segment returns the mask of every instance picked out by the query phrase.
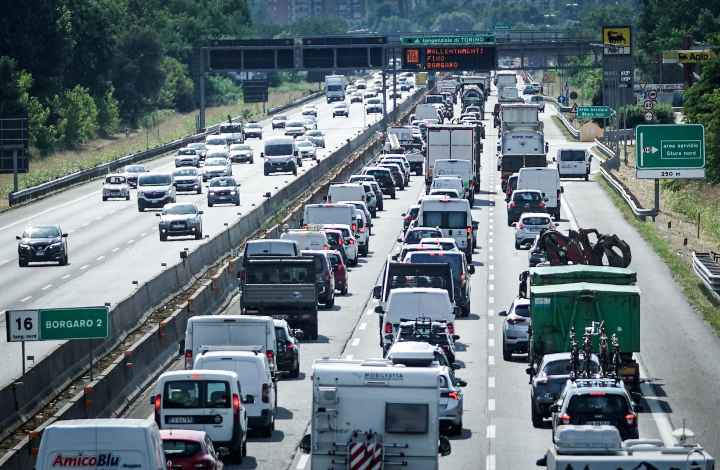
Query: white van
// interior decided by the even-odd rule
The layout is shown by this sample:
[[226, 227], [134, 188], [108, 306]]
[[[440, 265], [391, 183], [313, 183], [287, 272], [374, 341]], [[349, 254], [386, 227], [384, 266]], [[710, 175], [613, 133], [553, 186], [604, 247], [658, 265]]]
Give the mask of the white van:
[[560, 183], [560, 176], [557, 168], [549, 167], [526, 167], [520, 169], [517, 184], [516, 190], [539, 190], [544, 195], [546, 212], [554, 216], [556, 221], [560, 221], [561, 201], [561, 195], [563, 189]]
[[307, 204], [304, 208], [302, 224], [344, 224], [352, 227], [354, 236], [357, 234], [357, 225], [355, 221], [355, 210], [354, 206], [346, 204]]
[[194, 369], [221, 370], [235, 372], [239, 378], [241, 390], [246, 399], [245, 406], [248, 419], [248, 427], [255, 429], [259, 429], [264, 436], [270, 437], [274, 431], [277, 402], [277, 392], [267, 359], [261, 350], [251, 350], [241, 347], [230, 349], [222, 346], [211, 348], [207, 351], [202, 351], [195, 360]]
[[367, 200], [365, 191], [362, 185], [357, 183], [343, 183], [341, 184], [330, 184], [328, 191], [328, 202], [351, 201], [357, 201], [366, 202]]
[[[345, 452], [347, 442], [356, 450], [357, 468], [406, 468], [416, 470], [437, 470], [439, 466], [439, 455], [445, 456], [451, 452], [450, 442], [439, 434], [440, 383], [439, 368], [403, 367], [384, 360], [368, 360], [323, 359], [314, 361], [312, 373], [313, 391], [311, 434], [303, 438], [300, 449], [311, 454], [311, 470], [326, 470], [332, 468], [350, 468], [346, 463], [342, 467], [337, 462]], [[374, 457], [378, 460], [367, 461]]]
[[391, 289], [383, 315], [381, 337], [384, 353], [393, 343], [401, 321], [411, 321], [420, 316], [429, 318], [433, 321], [447, 321], [452, 334], [454, 332], [455, 308], [449, 297], [447, 290], [438, 288], [401, 288]]
[[474, 200], [474, 194], [472, 184], [474, 180], [473, 167], [471, 160], [453, 159], [438, 159], [440, 160], [435, 160], [433, 168], [433, 182], [437, 177], [450, 176], [456, 176], [460, 178], [462, 182], [462, 189], [461, 194], [464, 197], [472, 197]]
[[591, 155], [587, 150], [581, 149], [559, 149], [556, 156], [557, 166], [560, 177], [583, 178], [587, 181], [589, 177], [591, 165]]
[[72, 470], [83, 468], [92, 470], [114, 468], [134, 468], [146, 470], [167, 470], [161, 437], [156, 422], [144, 419], [79, 419], [57, 421], [51, 424], [43, 431], [35, 466], [35, 470]]
[[268, 316], [244, 315], [200, 315], [188, 318], [183, 348], [185, 356], [185, 369], [192, 369], [194, 362], [202, 347], [221, 346], [260, 346], [267, 356], [271, 371], [274, 375], [276, 368], [276, 340], [273, 319]]
[[157, 381], [151, 399], [154, 409], [155, 422], [162, 429], [184, 429], [205, 431], [216, 447], [227, 449], [236, 461], [241, 461], [246, 454], [247, 436], [247, 414], [243, 403], [250, 401], [242, 392], [238, 375], [230, 371], [197, 369], [189, 371], [172, 371], [161, 374]]
[[[456, 190], [458, 194], [462, 196], [466, 194], [465, 190], [464, 181], [458, 176], [455, 175], [451, 176], [444, 176], [434, 177], [430, 188], [431, 192], [434, 189], [451, 189]], [[437, 161], [435, 167], [437, 170]]]
[[298, 229], [291, 229], [281, 234], [281, 239], [295, 241], [300, 251], [307, 250], [324, 250], [329, 249], [329, 243], [326, 235], [324, 232], [316, 230]]
[[426, 196], [421, 200], [417, 220], [417, 227], [436, 227], [440, 229], [443, 237], [454, 238], [459, 249], [465, 253], [468, 261], [472, 262], [472, 215], [469, 202], [465, 199], [456, 199], [443, 196]]

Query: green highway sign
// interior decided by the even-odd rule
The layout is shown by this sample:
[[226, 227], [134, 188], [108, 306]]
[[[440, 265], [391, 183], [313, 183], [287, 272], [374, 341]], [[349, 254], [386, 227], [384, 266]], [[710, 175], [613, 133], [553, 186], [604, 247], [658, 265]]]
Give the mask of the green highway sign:
[[657, 125], [638, 125], [635, 130], [636, 144], [636, 176], [640, 179], [657, 179], [661, 178], [676, 179], [705, 178], [705, 144], [704, 127], [700, 124], [659, 124]]
[[107, 307], [77, 307], [73, 308], [64, 308], [6, 311], [7, 342], [88, 339], [107, 338], [109, 334], [109, 314]]
[[610, 107], [606, 106], [577, 106], [576, 111], [576, 115], [577, 119], [589, 119], [606, 118], [610, 118], [614, 112]]
[[484, 34], [450, 35], [432, 35], [410, 36], [403, 36], [399, 38], [402, 45], [415, 45], [419, 46], [424, 45], [481, 45], [496, 44], [495, 33], [487, 33]]

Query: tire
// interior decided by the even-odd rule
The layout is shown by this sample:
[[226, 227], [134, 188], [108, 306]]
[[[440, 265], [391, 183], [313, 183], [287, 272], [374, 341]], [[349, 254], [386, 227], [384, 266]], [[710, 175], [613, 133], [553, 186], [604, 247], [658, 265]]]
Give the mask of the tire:
[[130, 195], [128, 194], [125, 199], [127, 201], [131, 200], [130, 199]]
[[516, 240], [515, 245], [515, 249], [518, 250], [522, 247], [520, 245]]
[[265, 170], [264, 171], [264, 176], [268, 176], [269, 173]]
[[512, 362], [512, 351], [505, 346], [505, 341], [503, 337], [503, 360], [507, 362]]
[[558, 208], [555, 213], [554, 216], [554, 220], [556, 221], [560, 221], [560, 209]]
[[359, 257], [357, 255], [354, 260], [350, 261], [350, 266], [354, 267], [358, 265], [358, 261]]
[[288, 372], [288, 377], [291, 378], [298, 378], [300, 373], [299, 366], [299, 360], [298, 362], [293, 369]]
[[139, 204], [138, 207], [139, 212], [144, 212], [144, 208], [145, 210], [144, 206]]
[[307, 331], [307, 335], [308, 339], [313, 340], [317, 340], [318, 336], [318, 327], [317, 323], [315, 323], [311, 325], [308, 325]]
[[107, 201], [107, 197], [103, 196], [102, 195], [102, 200], [103, 202]]
[[335, 298], [334, 291], [331, 295], [329, 300], [325, 303], [325, 307], [329, 309], [334, 307], [335, 303]]
[[394, 199], [392, 200], [396, 199], [396, 194], [393, 192], [392, 196], [391, 194], [391, 199]]
[[247, 456], [247, 438], [243, 443], [241, 447], [241, 456], [243, 457]]
[[195, 233], [195, 240], [201, 240], [203, 238], [203, 234], [202, 231]]
[[235, 203], [235, 206], [240, 206], [240, 202], [239, 197], [238, 199]]
[[303, 165], [302, 159], [301, 158], [297, 164], [297, 167], [302, 167]]
[[372, 211], [371, 214], [372, 217], [375, 218], [377, 217], [377, 209], [376, 209]]
[[274, 418], [271, 418], [271, 423], [264, 427], [263, 426], [262, 433], [263, 437], [271, 437], [273, 433], [275, 427]]
[[295, 176], [297, 176], [297, 167], [294, 167], [292, 173]]
[[68, 263], [68, 257], [66, 253], [60, 261], [59, 260], [59, 265], [62, 266], [66, 266]]
[[514, 221], [510, 218], [507, 219], [507, 224], [508, 226], [512, 226], [513, 222]]
[[348, 287], [346, 286], [340, 291], [341, 295], [346, 296], [348, 295]]
[[584, 178], [586, 180], [584, 181], [589, 181], [589, 174], [586, 174]]
[[457, 424], [451, 425], [448, 431], [448, 434], [454, 436], [460, 436], [462, 433], [463, 428], [462, 419], [461, 420], [459, 424]]
[[21, 267], [27, 267], [28, 265], [28, 261], [20, 258], [18, 260], [18, 266]]
[[167, 235], [160, 234], [159, 237], [160, 241], [162, 242], [167, 241]]
[[249, 162], [249, 164], [254, 164], [254, 159], [250, 159]]
[[462, 307], [461, 311], [462, 313], [462, 317], [467, 317], [470, 315], [471, 311], [471, 307], [469, 303], [467, 305]]
[[535, 405], [534, 404], [532, 398], [531, 401], [531, 418], [532, 424], [534, 428], [542, 428], [544, 423], [543, 424], [543, 419], [542, 417], [538, 412]]
[[208, 202], [208, 207], [213, 207], [213, 203], [212, 202]]

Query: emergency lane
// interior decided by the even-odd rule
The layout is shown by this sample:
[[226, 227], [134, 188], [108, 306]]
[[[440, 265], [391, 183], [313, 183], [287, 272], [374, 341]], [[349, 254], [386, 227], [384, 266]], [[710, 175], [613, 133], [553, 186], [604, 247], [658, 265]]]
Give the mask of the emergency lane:
[[[366, 315], [368, 310], [372, 311], [371, 292], [388, 256], [395, 245], [395, 239], [402, 222], [401, 213], [418, 199], [424, 187], [422, 178], [414, 176], [406, 190], [397, 192], [397, 199], [384, 199], [385, 211], [378, 211], [378, 217], [374, 219], [369, 256], [360, 258], [357, 267], [349, 268], [349, 296], [336, 295], [334, 308], [320, 309], [318, 313], [319, 336], [317, 341], [301, 341], [300, 347], [301, 373], [299, 379], [281, 379], [278, 383], [278, 415], [275, 431], [270, 439], [251, 434], [248, 444], [248, 455], [242, 464], [225, 466], [230, 470], [238, 468], [287, 468], [297, 450], [297, 445], [307, 431], [310, 420], [312, 403], [312, 390], [310, 376], [313, 361], [325, 357], [339, 357], [344, 351], [357, 359], [381, 356], [376, 340], [372, 354], [365, 355], [364, 348], [370, 345], [362, 339], [358, 341], [353, 333], [367, 331], [377, 332], [377, 318]], [[149, 398], [154, 384], [128, 409], [125, 417], [148, 418], [152, 413]], [[240, 314], [239, 304], [236, 298], [223, 314]], [[170, 369], [183, 368], [183, 359], [179, 358]]]
[[[9, 238], [20, 233], [27, 224], [60, 223], [63, 230], [69, 233], [69, 265], [19, 268], [17, 264], [17, 250], [15, 242], [0, 245], [0, 280], [5, 286], [0, 302], [5, 309], [20, 309], [113, 304], [124, 298], [140, 285], [160, 273], [164, 264], [170, 266], [179, 262], [179, 252], [186, 248], [193, 250], [206, 240], [174, 239], [162, 243], [158, 241], [158, 220], [152, 212], [138, 213], [134, 190], [130, 201], [113, 201], [101, 202], [99, 181], [94, 181], [0, 215], [0, 233]], [[216, 206], [208, 209], [206, 187], [201, 195], [178, 194], [177, 202], [195, 202], [203, 211], [203, 231], [206, 236], [213, 236], [225, 230], [225, 224], [233, 223], [262, 200], [265, 192], [274, 193], [295, 178], [289, 174], [263, 175], [263, 162], [260, 156], [262, 142], [257, 139], [247, 139], [255, 154], [255, 164], [233, 164], [233, 172], [240, 184], [241, 206]], [[323, 96], [309, 103], [318, 106], [318, 129], [325, 131], [326, 149], [318, 149], [321, 160], [378, 119], [380, 115], [365, 115], [363, 104], [352, 104], [349, 117], [332, 118], [332, 104], [326, 104]], [[0, 354], [11, 359], [0, 373], [0, 387], [21, 374], [20, 343], [7, 343], [4, 334], [0, 342]], [[59, 342], [34, 342], [26, 344], [26, 354], [38, 362], [58, 346]], [[173, 155], [167, 155], [144, 164], [153, 171], [172, 171], [174, 167]], [[282, 129], [272, 131], [269, 118], [262, 121], [264, 138], [283, 135]], [[301, 105], [286, 112], [289, 117], [300, 116]], [[314, 164], [307, 159], [299, 170], [299, 176]], [[142, 263], [130, 263], [130, 259], [142, 259]], [[5, 318], [1, 317], [0, 327], [4, 327]], [[388, 109], [392, 109], [392, 100], [388, 100]], [[399, 102], [408, 98], [406, 92]]]

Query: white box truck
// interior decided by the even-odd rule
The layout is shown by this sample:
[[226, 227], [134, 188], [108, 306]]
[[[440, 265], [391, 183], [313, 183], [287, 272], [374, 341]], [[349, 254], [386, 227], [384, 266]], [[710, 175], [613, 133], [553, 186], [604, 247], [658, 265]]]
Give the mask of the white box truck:
[[345, 91], [347, 84], [347, 80], [345, 76], [341, 75], [329, 75], [325, 77], [325, 92], [327, 103], [330, 103], [336, 101], [345, 101], [346, 96]]
[[439, 367], [406, 367], [384, 360], [355, 361], [340, 359], [323, 359], [315, 361], [312, 374], [313, 390], [311, 433], [304, 438], [300, 448], [311, 454], [311, 470], [343, 470], [359, 468], [406, 468], [416, 470], [434, 470], [439, 468], [439, 455], [450, 455], [450, 442], [439, 434], [439, 415], [440, 386]]
[[482, 153], [479, 136], [475, 126], [457, 125], [436, 125], [427, 127], [427, 141], [425, 161], [425, 174], [426, 192], [428, 192], [432, 182], [434, 163], [438, 160], [467, 160], [471, 162], [473, 175], [472, 190], [473, 194], [479, 190], [480, 172], [480, 161]]

